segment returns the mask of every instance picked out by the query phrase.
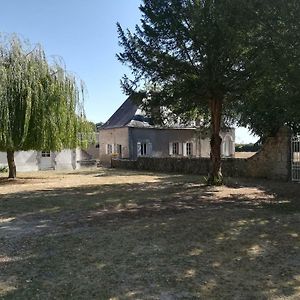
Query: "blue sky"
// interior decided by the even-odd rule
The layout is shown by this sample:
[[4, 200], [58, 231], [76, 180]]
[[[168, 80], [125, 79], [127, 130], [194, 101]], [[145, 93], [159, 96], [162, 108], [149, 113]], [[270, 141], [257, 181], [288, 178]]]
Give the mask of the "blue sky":
[[[124, 73], [129, 73], [128, 69], [117, 61], [116, 53], [120, 51], [116, 27], [116, 22], [120, 22], [123, 28], [134, 29], [135, 24], [139, 23], [140, 15], [138, 7], [141, 2], [140, 0], [45, 0], [10, 0], [1, 2], [0, 16], [2, 33], [16, 33], [33, 43], [41, 43], [49, 57], [58, 55], [63, 58], [68, 70], [78, 75], [86, 84], [88, 93], [85, 105], [87, 116], [93, 122], [106, 121], [113, 112], [119, 107], [126, 97], [122, 92], [120, 86], [120, 80]], [[237, 133], [237, 142], [251, 142], [257, 139], [251, 137], [245, 129], [239, 129]]]

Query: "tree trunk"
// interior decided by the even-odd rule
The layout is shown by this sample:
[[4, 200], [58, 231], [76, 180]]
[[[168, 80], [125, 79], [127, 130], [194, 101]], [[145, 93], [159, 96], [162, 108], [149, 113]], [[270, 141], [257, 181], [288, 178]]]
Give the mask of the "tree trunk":
[[7, 151], [7, 159], [9, 170], [9, 174], [8, 178], [14, 178], [12, 179], [16, 178], [16, 167], [14, 159], [14, 151]]
[[214, 98], [210, 100], [211, 122], [211, 139], [210, 143], [211, 149], [211, 167], [209, 175], [207, 182], [210, 185], [220, 185], [223, 183], [223, 179], [221, 171], [221, 146], [222, 140], [220, 136], [221, 123], [222, 107], [222, 100]]

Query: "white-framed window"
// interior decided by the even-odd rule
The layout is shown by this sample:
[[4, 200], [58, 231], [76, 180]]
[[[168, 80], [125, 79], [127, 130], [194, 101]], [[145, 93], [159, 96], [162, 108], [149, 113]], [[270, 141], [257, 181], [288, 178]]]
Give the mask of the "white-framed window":
[[192, 156], [193, 154], [193, 144], [191, 142], [187, 142], [186, 145], [186, 156]]
[[41, 154], [42, 157], [51, 157], [51, 155], [50, 151], [42, 151]]
[[111, 144], [107, 144], [106, 147], [106, 153], [107, 155], [111, 155], [113, 152], [113, 145]]
[[169, 145], [169, 155], [173, 156], [182, 155], [183, 153], [183, 144], [180, 142], [174, 141], [176, 142], [170, 142]]
[[152, 152], [152, 143], [148, 142], [138, 142], [137, 145], [137, 156], [151, 156]]
[[141, 156], [143, 156], [147, 155], [147, 143], [141, 143]]
[[172, 154], [174, 155], [178, 155], [179, 153], [179, 143], [177, 142], [173, 142], [172, 145]]

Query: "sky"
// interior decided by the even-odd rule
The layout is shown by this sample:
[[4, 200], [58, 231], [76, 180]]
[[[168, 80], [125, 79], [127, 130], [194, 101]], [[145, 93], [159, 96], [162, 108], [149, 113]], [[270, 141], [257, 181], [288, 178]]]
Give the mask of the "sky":
[[[101, 121], [105, 122], [110, 116], [126, 99], [120, 87], [120, 80], [125, 73], [130, 75], [130, 70], [116, 59], [116, 53], [122, 51], [118, 44], [118, 35], [115, 23], [119, 22], [123, 28], [133, 29], [140, 19], [141, 15], [139, 10], [140, 0], [25, 0], [10, 0], [1, 2], [0, 18], [1, 22], [0, 32], [7, 34], [17, 33], [21, 37], [28, 40], [33, 44], [40, 43], [43, 47], [50, 60], [52, 56], [62, 57], [68, 71], [74, 73], [85, 82], [87, 89], [87, 95], [85, 105], [87, 118], [96, 123]], [[250, 135], [246, 128], [236, 129], [236, 142], [240, 143], [255, 142], [257, 138]]]

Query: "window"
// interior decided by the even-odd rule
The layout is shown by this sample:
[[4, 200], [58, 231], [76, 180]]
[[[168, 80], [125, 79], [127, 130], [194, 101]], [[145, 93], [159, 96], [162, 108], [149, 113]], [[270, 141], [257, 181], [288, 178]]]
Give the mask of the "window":
[[117, 145], [117, 152], [121, 157], [122, 155], [122, 145], [118, 144]]
[[111, 155], [113, 151], [113, 148], [111, 144], [107, 144], [106, 147], [106, 154]]
[[226, 135], [223, 139], [222, 144], [222, 156], [229, 157], [233, 155], [234, 153], [232, 137], [230, 135]]
[[140, 156], [150, 156], [152, 152], [152, 144], [149, 142], [138, 142], [137, 145], [137, 155]]
[[142, 143], [141, 146], [141, 156], [143, 156], [147, 155], [147, 144], [146, 143]]
[[178, 142], [174, 142], [173, 144], [172, 142], [172, 154], [174, 155], [178, 155], [179, 153], [179, 143]]
[[192, 152], [193, 146], [191, 142], [187, 142], [189, 143], [186, 143], [186, 155], [188, 156], [192, 156], [193, 154], [193, 150]]
[[172, 156], [183, 155], [183, 143], [179, 142], [170, 142], [169, 145], [169, 155]]
[[41, 156], [44, 157], [50, 157], [51, 155], [50, 156], [50, 151], [42, 151]]

